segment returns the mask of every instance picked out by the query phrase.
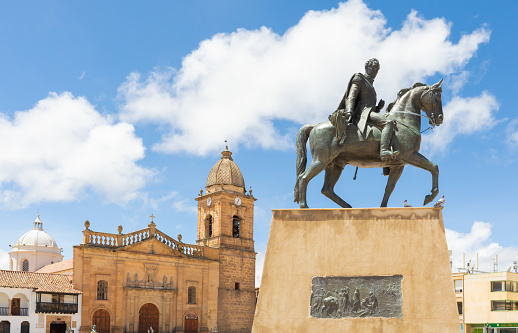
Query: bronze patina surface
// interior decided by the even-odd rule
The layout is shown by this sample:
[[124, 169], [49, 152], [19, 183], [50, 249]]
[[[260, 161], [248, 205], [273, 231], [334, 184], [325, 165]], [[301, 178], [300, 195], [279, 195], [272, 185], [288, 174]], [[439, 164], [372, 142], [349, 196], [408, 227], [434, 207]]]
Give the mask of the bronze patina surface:
[[320, 318], [374, 317], [397, 318], [402, 318], [402, 296], [401, 287], [402, 275], [395, 275], [393, 276], [324, 277], [313, 277], [312, 282], [312, 290], [310, 306], [311, 317]]
[[[426, 117], [432, 127], [441, 125], [443, 121], [442, 100], [441, 102], [442, 80], [432, 86], [416, 82], [412, 87], [400, 90], [395, 101], [389, 104], [386, 113], [380, 114], [385, 102], [381, 99], [376, 106], [376, 93], [373, 83], [380, 67], [378, 59], [369, 59], [365, 65], [365, 74], [357, 73], [350, 79], [346, 92], [337, 110], [331, 114], [328, 121], [314, 125], [310, 124], [305, 125], [298, 131], [296, 139], [297, 163], [296, 161], [297, 177], [294, 192], [294, 201], [299, 203], [300, 208], [307, 208], [306, 193], [308, 182], [321, 172], [325, 170], [325, 178], [322, 193], [343, 208], [351, 208], [351, 206], [334, 192], [334, 187], [347, 164], [361, 168], [383, 167], [384, 174], [389, 176], [380, 207], [386, 207], [390, 196], [406, 165], [411, 165], [429, 171], [432, 176], [432, 184], [431, 193], [425, 196], [424, 205], [430, 203], [438, 194], [438, 181], [439, 171], [438, 166], [419, 153], [421, 141], [421, 117]], [[308, 141], [313, 160], [306, 170]], [[427, 115], [420, 115], [422, 110]]]

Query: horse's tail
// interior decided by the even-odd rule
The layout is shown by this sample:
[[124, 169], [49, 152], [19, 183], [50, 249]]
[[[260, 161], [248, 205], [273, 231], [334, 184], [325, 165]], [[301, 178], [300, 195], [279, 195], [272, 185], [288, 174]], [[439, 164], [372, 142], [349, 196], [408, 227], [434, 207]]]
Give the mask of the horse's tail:
[[307, 162], [307, 152], [306, 145], [309, 135], [310, 131], [316, 126], [314, 125], [308, 124], [301, 127], [298, 132], [296, 138], [296, 154], [297, 152], [296, 170], [297, 178], [294, 190], [294, 202], [299, 202], [299, 179], [302, 173], [305, 171]]

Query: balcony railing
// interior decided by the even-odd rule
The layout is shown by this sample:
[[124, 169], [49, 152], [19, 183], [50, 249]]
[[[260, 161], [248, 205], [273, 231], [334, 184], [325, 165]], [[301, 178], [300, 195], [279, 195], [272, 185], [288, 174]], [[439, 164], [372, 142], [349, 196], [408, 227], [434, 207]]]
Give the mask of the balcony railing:
[[9, 315], [9, 307], [0, 307], [0, 316], [6, 316], [10, 315], [15, 316], [28, 316], [28, 308], [15, 308], [11, 309], [11, 313]]
[[76, 304], [57, 303], [41, 302], [37, 302], [36, 305], [36, 313], [64, 313], [69, 314], [78, 312], [78, 305]]

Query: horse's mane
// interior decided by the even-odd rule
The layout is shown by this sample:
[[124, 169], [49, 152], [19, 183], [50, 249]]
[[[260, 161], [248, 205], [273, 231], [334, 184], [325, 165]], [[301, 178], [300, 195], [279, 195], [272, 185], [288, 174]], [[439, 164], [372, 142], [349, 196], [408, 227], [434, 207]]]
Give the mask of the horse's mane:
[[390, 112], [393, 107], [401, 98], [403, 96], [408, 92], [413, 89], [419, 87], [424, 86], [428, 86], [427, 84], [416, 82], [412, 87], [401, 89], [397, 94], [397, 96], [395, 100], [389, 104], [387, 108], [387, 112]]

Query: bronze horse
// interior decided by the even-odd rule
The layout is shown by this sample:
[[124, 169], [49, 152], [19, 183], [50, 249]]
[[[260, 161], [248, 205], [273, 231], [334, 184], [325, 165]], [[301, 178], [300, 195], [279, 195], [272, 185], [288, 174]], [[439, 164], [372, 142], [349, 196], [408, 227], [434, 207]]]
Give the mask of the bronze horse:
[[[372, 127], [370, 135], [365, 139], [361, 138], [356, 126], [347, 126], [347, 141], [341, 146], [336, 136], [335, 127], [328, 121], [314, 125], [308, 124], [301, 127], [297, 134], [296, 140], [297, 162], [297, 179], [294, 191], [294, 201], [299, 203], [301, 208], [308, 208], [306, 197], [307, 186], [310, 180], [325, 169], [325, 180], [321, 192], [340, 206], [344, 208], [352, 208], [349, 204], [342, 199], [334, 192], [334, 188], [345, 166], [349, 164], [361, 168], [371, 168], [382, 167], [389, 172], [389, 175], [381, 207], [386, 207], [390, 196], [404, 169], [407, 164], [429, 171], [432, 176], [432, 185], [431, 194], [426, 195], [424, 205], [429, 203], [438, 195], [438, 181], [439, 171], [438, 166], [419, 153], [421, 138], [421, 109], [425, 112], [431, 126], [439, 126], [443, 121], [441, 96], [442, 90], [442, 80], [432, 86], [417, 83], [411, 88], [401, 90], [396, 101], [389, 106], [388, 111], [385, 115], [396, 122], [396, 129], [391, 143], [395, 150], [400, 152], [396, 159], [381, 161], [380, 156], [380, 130]], [[306, 170], [307, 156], [306, 145], [308, 138], [313, 160]]]

